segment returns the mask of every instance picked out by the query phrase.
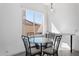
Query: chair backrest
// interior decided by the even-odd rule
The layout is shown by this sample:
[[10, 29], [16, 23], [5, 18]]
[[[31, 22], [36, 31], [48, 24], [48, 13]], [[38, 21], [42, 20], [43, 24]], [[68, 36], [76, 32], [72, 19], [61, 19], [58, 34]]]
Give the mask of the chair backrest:
[[57, 35], [55, 38], [54, 45], [54, 49], [57, 50], [58, 50], [59, 46], [62, 36], [63, 35]]
[[30, 52], [31, 52], [30, 46], [29, 37], [27, 36], [22, 35], [22, 39], [25, 47], [27, 53]]

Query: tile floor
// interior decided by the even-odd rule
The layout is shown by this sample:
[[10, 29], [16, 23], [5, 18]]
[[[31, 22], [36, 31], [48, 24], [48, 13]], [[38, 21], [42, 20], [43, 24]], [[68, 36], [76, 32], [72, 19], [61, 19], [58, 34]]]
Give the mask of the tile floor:
[[[70, 51], [66, 50], [63, 51], [59, 51], [58, 55], [61, 56], [79, 56], [79, 51], [73, 51], [71, 54]], [[20, 53], [13, 56], [25, 56], [25, 52]], [[46, 54], [45, 56], [47, 56]]]

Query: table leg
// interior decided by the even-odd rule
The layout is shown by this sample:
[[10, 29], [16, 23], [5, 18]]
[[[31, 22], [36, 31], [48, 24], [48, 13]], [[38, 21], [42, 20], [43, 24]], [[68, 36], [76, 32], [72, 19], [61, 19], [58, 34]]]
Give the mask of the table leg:
[[70, 37], [71, 49], [71, 51], [70, 51], [72, 54], [72, 34]]
[[42, 55], [42, 42], [41, 44], [41, 57]]

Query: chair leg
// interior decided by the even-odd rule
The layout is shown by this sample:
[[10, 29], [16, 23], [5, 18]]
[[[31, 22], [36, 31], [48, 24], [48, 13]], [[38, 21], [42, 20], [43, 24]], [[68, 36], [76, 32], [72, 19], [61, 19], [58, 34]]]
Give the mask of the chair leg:
[[52, 55], [57, 56], [58, 56], [58, 52], [57, 52]]
[[57, 55], [58, 57], [58, 52]]
[[58, 57], [58, 54], [57, 55]]
[[27, 51], [25, 55], [26, 57], [27, 55]]
[[40, 55], [41, 57], [41, 52]]
[[58, 56], [58, 52], [56, 52], [56, 56]]

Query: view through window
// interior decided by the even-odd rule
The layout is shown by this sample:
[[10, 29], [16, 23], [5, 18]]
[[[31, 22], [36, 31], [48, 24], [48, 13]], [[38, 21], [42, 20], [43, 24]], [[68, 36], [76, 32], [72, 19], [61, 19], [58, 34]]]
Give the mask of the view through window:
[[43, 23], [44, 17], [43, 13], [29, 9], [26, 9], [26, 19], [25, 17], [26, 23], [27, 21], [29, 25], [27, 25], [28, 29], [27, 27], [27, 33], [34, 33], [35, 34], [44, 32], [43, 31]]

